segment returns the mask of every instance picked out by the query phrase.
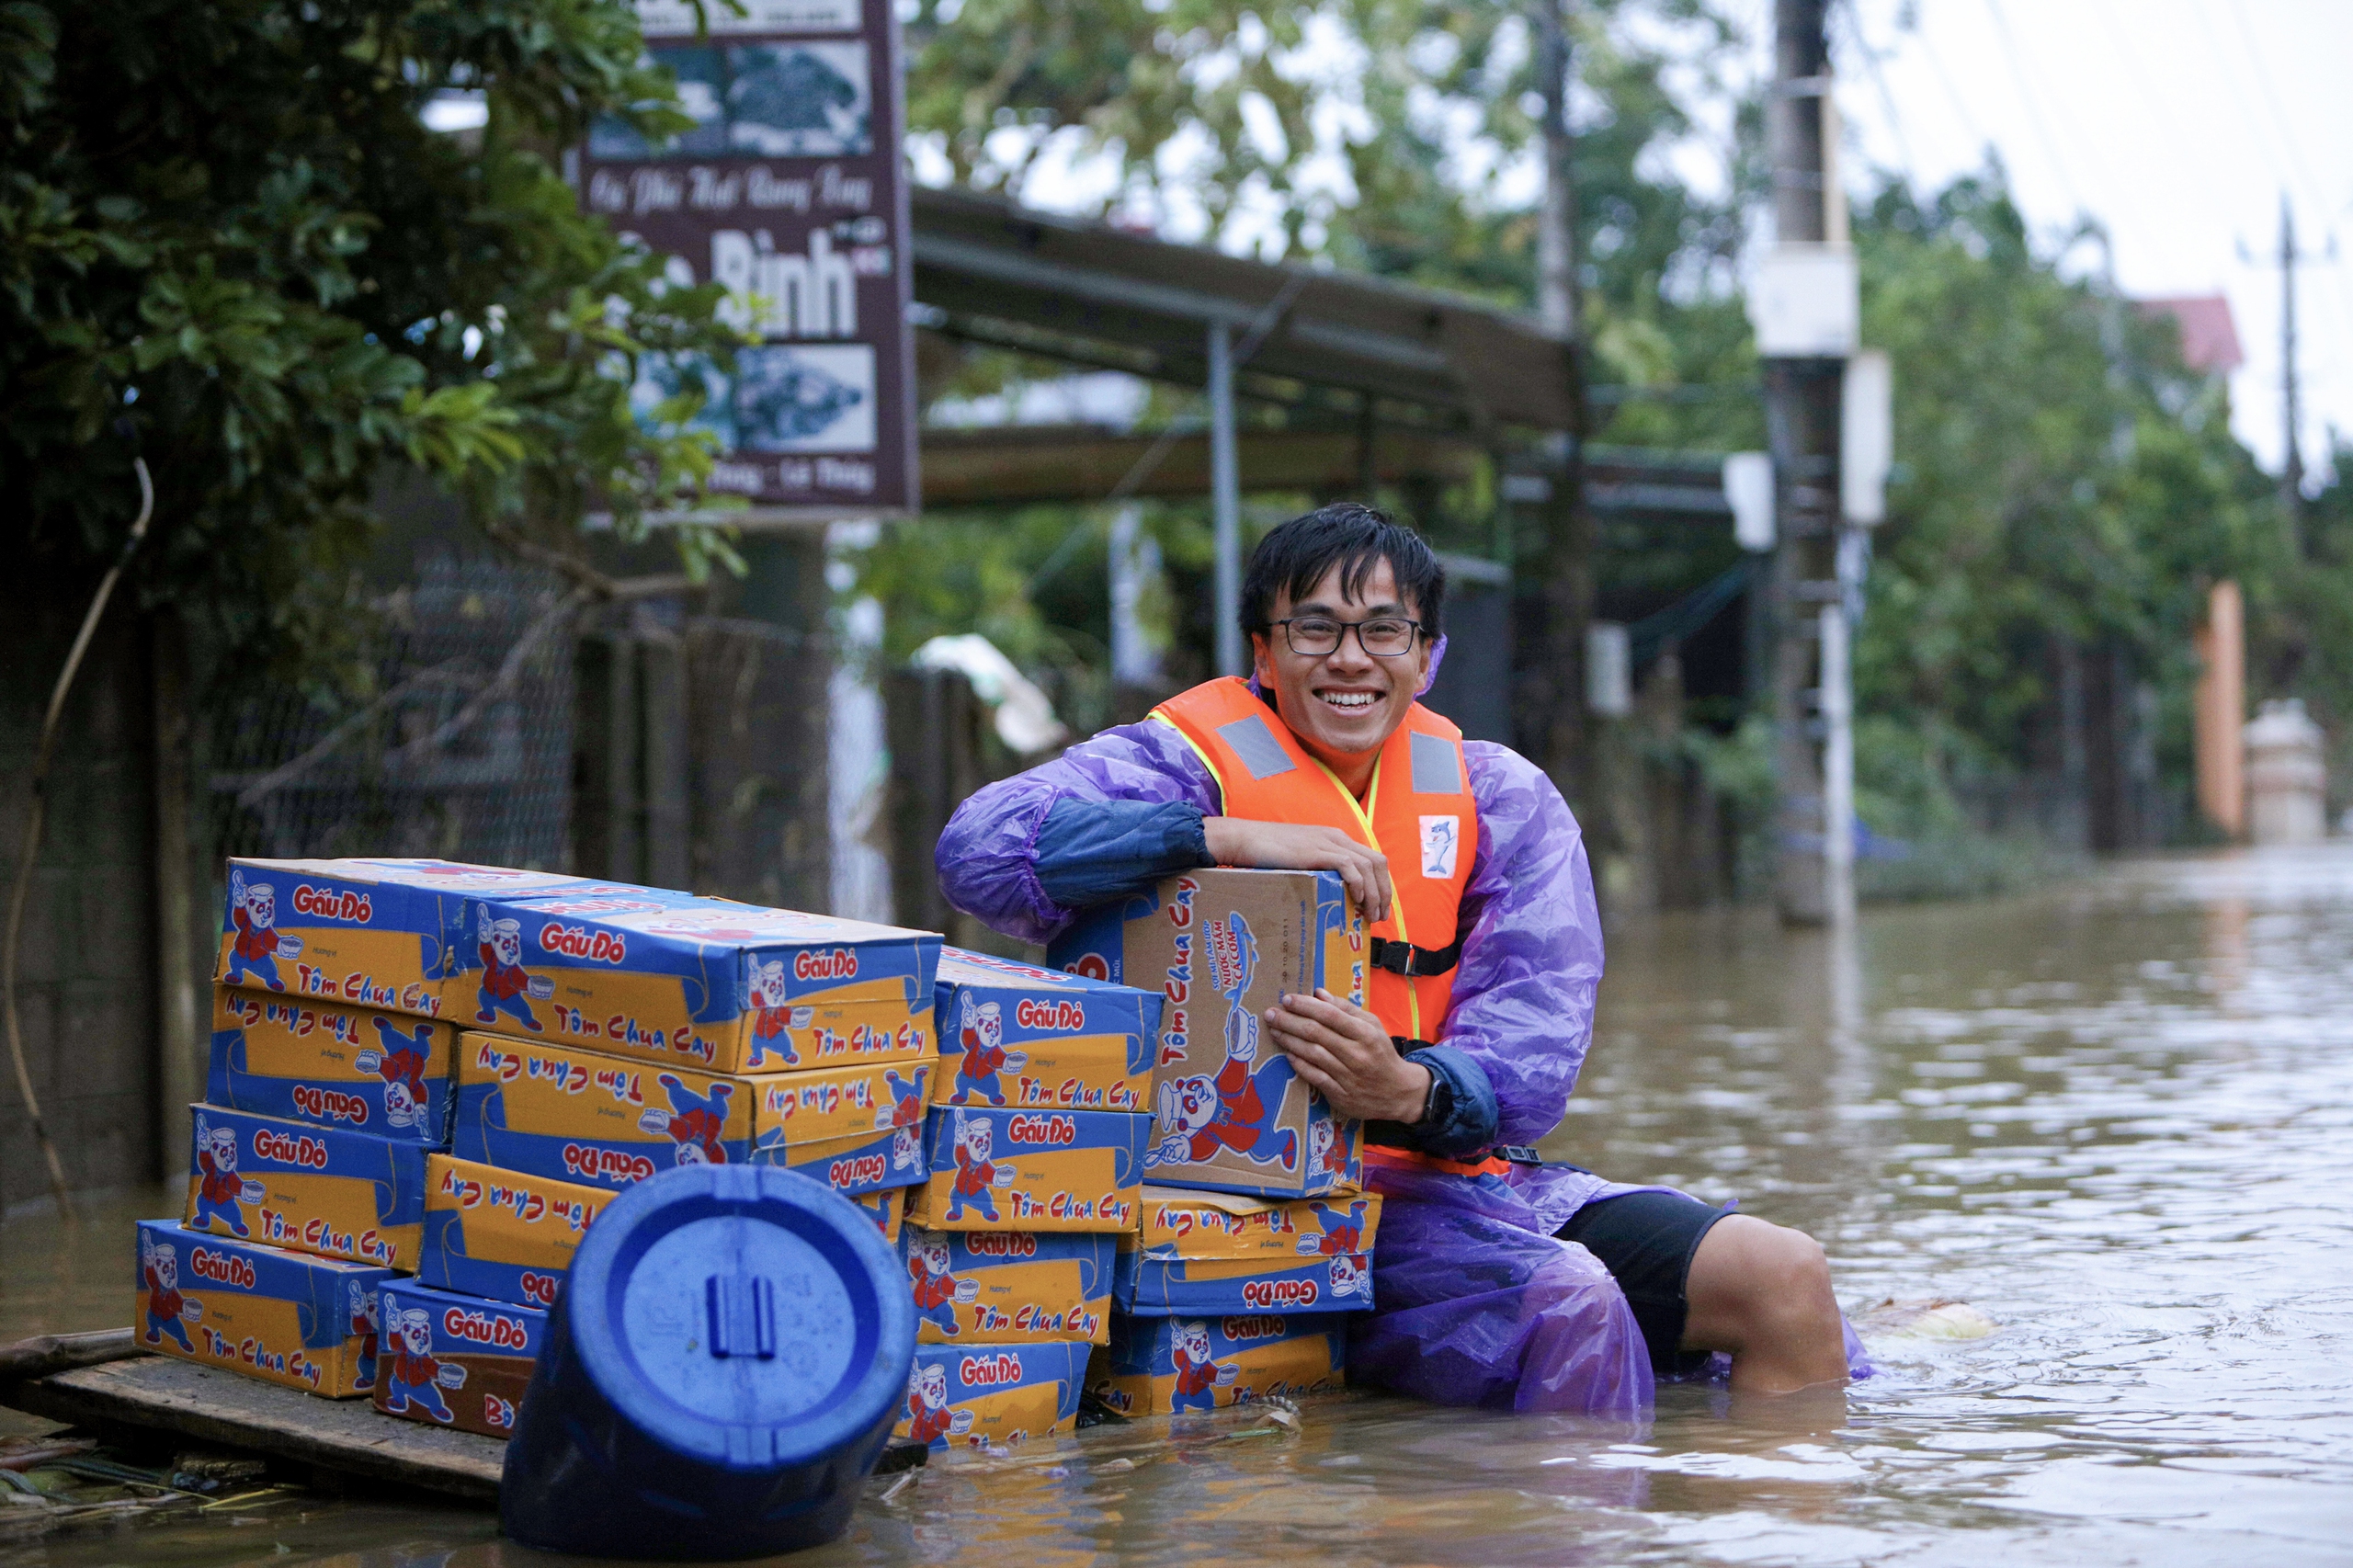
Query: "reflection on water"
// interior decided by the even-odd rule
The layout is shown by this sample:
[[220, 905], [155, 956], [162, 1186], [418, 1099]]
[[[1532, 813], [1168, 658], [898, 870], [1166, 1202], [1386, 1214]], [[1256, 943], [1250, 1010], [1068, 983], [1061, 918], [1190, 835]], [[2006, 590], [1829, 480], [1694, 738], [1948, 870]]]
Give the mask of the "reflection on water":
[[[873, 1483], [848, 1540], [797, 1563], [1321, 1561], [1390, 1562], [2210, 1563], [2227, 1552], [2252, 1565], [2353, 1561], [2353, 855], [2336, 850], [2143, 863], [2032, 901], [1867, 912], [1850, 948], [1746, 914], [1665, 920], [1615, 937], [1594, 1056], [1552, 1153], [1621, 1177], [1668, 1180], [1813, 1231], [1829, 1245], [1850, 1311], [1894, 1300], [1962, 1299], [2003, 1325], [1982, 1340], [1880, 1339], [1881, 1374], [1840, 1403], [1734, 1409], [1708, 1388], [1665, 1389], [1654, 1421], [1635, 1428], [1431, 1410], [1361, 1394], [1308, 1405], [1296, 1430], [1244, 1412], [1178, 1427], [1149, 1422]], [[12, 1555], [65, 1568], [130, 1560], [376, 1568], [549, 1568], [552, 1562], [498, 1541], [484, 1514], [312, 1500], [244, 1524], [181, 1524], [59, 1540]], [[73, 1242], [30, 1221], [1, 1231], [0, 1335], [127, 1322], [131, 1265], [119, 1224]]]

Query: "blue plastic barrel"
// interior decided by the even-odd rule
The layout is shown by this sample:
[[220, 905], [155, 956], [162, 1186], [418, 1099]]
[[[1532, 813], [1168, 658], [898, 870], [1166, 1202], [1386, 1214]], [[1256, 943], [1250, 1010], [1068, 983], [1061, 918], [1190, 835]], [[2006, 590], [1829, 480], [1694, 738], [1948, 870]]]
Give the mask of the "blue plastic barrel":
[[500, 1518], [508, 1536], [530, 1547], [594, 1557], [718, 1561], [770, 1555], [818, 1544], [838, 1536], [903, 1405], [915, 1340], [915, 1314], [902, 1268], [870, 1217], [822, 1183], [779, 1166], [683, 1166], [631, 1187], [603, 1210], [582, 1241], [557, 1300], [505, 1460]]

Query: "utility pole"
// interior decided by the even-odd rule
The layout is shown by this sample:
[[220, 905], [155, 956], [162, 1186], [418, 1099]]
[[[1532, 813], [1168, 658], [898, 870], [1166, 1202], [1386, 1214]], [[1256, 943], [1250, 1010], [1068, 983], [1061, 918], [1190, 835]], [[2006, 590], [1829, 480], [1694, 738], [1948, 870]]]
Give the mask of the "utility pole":
[[1582, 452], [1586, 429], [1577, 291], [1576, 203], [1568, 106], [1572, 60], [1566, 13], [1573, 0], [1532, 0], [1542, 99], [1545, 182], [1538, 239], [1538, 301], [1540, 320], [1561, 338], [1574, 392], [1572, 427], [1548, 441], [1540, 565], [1543, 610], [1542, 651], [1533, 684], [1538, 729], [1531, 749], [1558, 789], [1589, 818], [1596, 805], [1585, 676], [1585, 642], [1594, 601], [1591, 523], [1582, 491]]
[[1822, 647], [1827, 611], [1844, 612], [1837, 558], [1841, 518], [1839, 456], [1844, 357], [1855, 349], [1855, 283], [1842, 196], [1835, 174], [1836, 147], [1824, 0], [1776, 0], [1775, 73], [1766, 117], [1776, 233], [1756, 309], [1764, 372], [1768, 443], [1774, 469], [1777, 540], [1770, 583], [1770, 682], [1778, 802], [1776, 903], [1785, 923], [1813, 926], [1843, 921], [1851, 914], [1851, 887], [1842, 874], [1851, 845], [1832, 845], [1835, 802], [1826, 788], [1824, 744], [1842, 696], [1823, 701], [1824, 676], [1844, 674], [1843, 623], [1832, 648]]
[[2279, 260], [2283, 288], [2282, 347], [2283, 356], [2282, 380], [2285, 453], [2281, 487], [2282, 506], [2290, 525], [2291, 536], [2301, 554], [2302, 534], [2300, 523], [2302, 470], [2299, 448], [2299, 392], [2297, 378], [2297, 342], [2295, 271], [2299, 259], [2294, 235], [2292, 207], [2284, 189], [2281, 198], [2281, 222]]

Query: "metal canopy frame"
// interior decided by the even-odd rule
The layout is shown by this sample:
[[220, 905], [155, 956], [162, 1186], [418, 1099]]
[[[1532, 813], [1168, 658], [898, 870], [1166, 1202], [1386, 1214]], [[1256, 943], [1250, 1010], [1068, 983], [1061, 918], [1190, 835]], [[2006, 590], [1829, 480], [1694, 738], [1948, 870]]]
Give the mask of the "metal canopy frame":
[[1313, 408], [1330, 389], [1348, 394], [1368, 440], [1383, 403], [1415, 424], [1472, 436], [1492, 447], [1506, 426], [1550, 433], [1576, 429], [1577, 369], [1573, 343], [1531, 318], [1451, 294], [1291, 264], [1267, 264], [1033, 210], [986, 195], [917, 187], [912, 193], [915, 300], [938, 318], [926, 324], [954, 336], [1205, 390], [1210, 406], [1209, 453], [1216, 546], [1217, 667], [1239, 673], [1240, 478], [1235, 408], [1238, 394]]

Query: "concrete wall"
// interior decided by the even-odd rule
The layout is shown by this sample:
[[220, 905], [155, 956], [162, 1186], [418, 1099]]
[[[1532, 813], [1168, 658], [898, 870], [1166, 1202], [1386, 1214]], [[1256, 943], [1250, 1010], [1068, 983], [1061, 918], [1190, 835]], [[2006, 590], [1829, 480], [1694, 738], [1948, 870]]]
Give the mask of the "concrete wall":
[[[157, 988], [152, 781], [154, 728], [149, 631], [119, 595], [98, 629], [69, 700], [49, 780], [46, 832], [33, 870], [19, 955], [17, 1003], [29, 1074], [72, 1186], [79, 1189], [146, 1182], [159, 1176], [156, 1046]], [[14, 582], [9, 656], [0, 665], [0, 900], [16, 878], [41, 717], [94, 584]], [[46, 1199], [50, 1185], [12, 1066], [0, 1060], [0, 1211]]]

